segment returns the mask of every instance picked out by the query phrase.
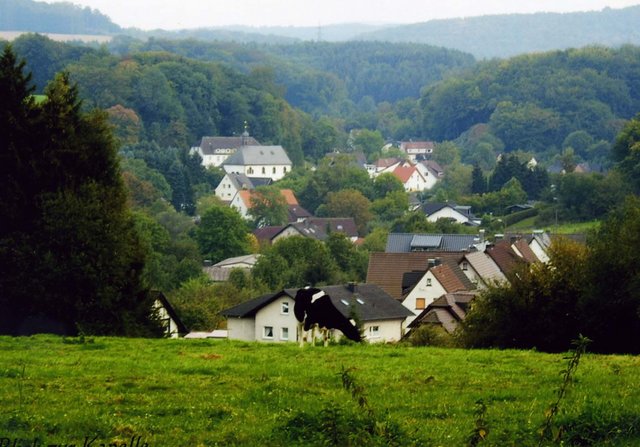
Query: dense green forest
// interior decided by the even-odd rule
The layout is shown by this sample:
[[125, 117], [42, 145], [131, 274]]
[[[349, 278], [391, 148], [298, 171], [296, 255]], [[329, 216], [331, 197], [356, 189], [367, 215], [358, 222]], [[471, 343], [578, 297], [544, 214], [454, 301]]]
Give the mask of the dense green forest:
[[283, 144], [298, 165], [304, 158], [315, 160], [331, 149], [350, 149], [347, 136], [352, 129], [378, 130], [385, 140], [420, 138], [438, 141], [455, 140], [464, 163], [478, 163], [486, 172], [493, 169], [498, 153], [518, 151], [529, 153], [548, 166], [568, 152], [576, 164], [583, 161], [606, 167], [609, 163], [608, 152], [614, 136], [640, 107], [640, 53], [637, 47], [627, 46], [617, 49], [594, 47], [521, 56], [510, 59], [476, 63], [467, 55], [427, 46], [357, 42], [344, 44], [312, 43], [273, 46], [185, 41], [116, 39], [109, 48], [94, 49], [58, 43], [36, 35], [20, 37], [14, 43], [17, 52], [28, 59], [38, 90], [58, 71], [65, 68], [78, 83], [86, 105], [107, 108], [118, 106], [133, 110], [140, 120], [141, 139], [154, 140], [162, 146], [187, 147], [206, 134], [237, 134], [247, 120], [252, 133], [259, 141]]

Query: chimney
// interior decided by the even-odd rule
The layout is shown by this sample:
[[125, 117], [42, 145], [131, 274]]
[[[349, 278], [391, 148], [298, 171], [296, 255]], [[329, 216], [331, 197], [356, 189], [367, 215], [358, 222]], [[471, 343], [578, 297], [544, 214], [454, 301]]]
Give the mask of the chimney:
[[347, 286], [348, 290], [352, 293], [355, 293], [357, 288], [357, 283], [355, 282], [349, 282]]
[[494, 241], [497, 242], [502, 241], [504, 237], [504, 234], [500, 233], [496, 234], [494, 234]]
[[485, 241], [485, 236], [486, 230], [484, 229], [480, 229], [479, 232], [479, 241], [480, 243], [484, 243]]

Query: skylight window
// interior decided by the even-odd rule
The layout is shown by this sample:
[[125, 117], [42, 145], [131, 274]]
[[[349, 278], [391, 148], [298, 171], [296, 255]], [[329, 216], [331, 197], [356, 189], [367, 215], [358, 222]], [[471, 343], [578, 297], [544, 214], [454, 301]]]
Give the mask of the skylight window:
[[360, 298], [356, 298], [356, 300], [359, 304], [363, 305], [366, 303]]
[[342, 299], [340, 300], [342, 304], [344, 304], [346, 306], [350, 305], [349, 304], [346, 300]]

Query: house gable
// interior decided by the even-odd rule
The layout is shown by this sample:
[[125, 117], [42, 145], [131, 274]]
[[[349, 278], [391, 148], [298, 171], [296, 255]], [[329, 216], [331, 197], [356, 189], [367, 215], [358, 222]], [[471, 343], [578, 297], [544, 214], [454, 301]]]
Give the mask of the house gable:
[[177, 338], [186, 334], [188, 330], [171, 304], [163, 293], [159, 291], [149, 291], [150, 295], [153, 300], [153, 309], [160, 321], [164, 329], [164, 336], [171, 338]]

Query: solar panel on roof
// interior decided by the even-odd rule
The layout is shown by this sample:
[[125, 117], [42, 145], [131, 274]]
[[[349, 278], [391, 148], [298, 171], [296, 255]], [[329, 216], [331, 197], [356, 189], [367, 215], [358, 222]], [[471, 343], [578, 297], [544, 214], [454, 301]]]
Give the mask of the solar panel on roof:
[[414, 235], [411, 241], [411, 248], [418, 248], [422, 247], [427, 248], [436, 248], [440, 246], [442, 241], [442, 236], [436, 235]]

